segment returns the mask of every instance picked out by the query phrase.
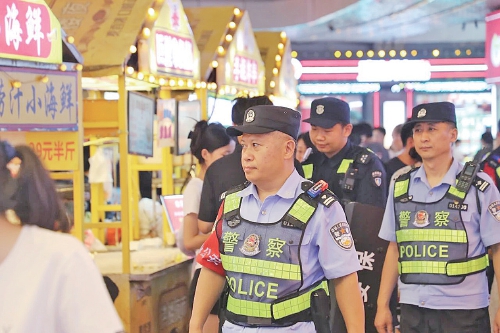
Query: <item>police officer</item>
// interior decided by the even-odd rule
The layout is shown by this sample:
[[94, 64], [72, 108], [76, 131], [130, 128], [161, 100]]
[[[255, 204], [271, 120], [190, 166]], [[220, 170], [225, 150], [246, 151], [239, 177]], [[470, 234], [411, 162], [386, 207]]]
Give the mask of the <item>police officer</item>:
[[[486, 247], [491, 246], [496, 269], [499, 260], [500, 224], [500, 196], [498, 191], [491, 183], [491, 179], [479, 169], [476, 163], [466, 163], [465, 168], [452, 158], [452, 145], [458, 136], [454, 104], [447, 102], [420, 104], [412, 110], [413, 135], [415, 147], [422, 160], [422, 166], [398, 177], [390, 187], [389, 198], [379, 236], [390, 242], [384, 265], [378, 301], [378, 310], [375, 323], [379, 333], [392, 332], [390, 325], [391, 315], [387, 306], [390, 293], [399, 279], [401, 310], [401, 331], [405, 333], [447, 332], [490, 332], [490, 323], [488, 311], [488, 288], [485, 272], [488, 262]], [[494, 322], [494, 332], [500, 332], [500, 313], [497, 313]]]
[[[346, 320], [349, 332], [364, 332], [364, 311], [356, 272], [360, 269], [352, 237], [342, 208], [333, 193], [326, 188], [326, 182], [312, 183], [299, 176], [294, 167], [294, 157], [297, 137], [300, 124], [300, 114], [292, 109], [274, 106], [257, 106], [247, 109], [243, 125], [228, 127], [229, 135], [239, 135], [242, 146], [242, 167], [249, 182], [226, 191], [214, 231], [201, 249], [196, 261], [203, 265], [198, 283], [190, 325], [190, 333], [199, 333], [211, 308], [220, 295], [227, 279], [228, 292], [224, 307], [226, 321], [222, 328], [222, 332], [287, 332], [291, 330], [299, 332], [325, 332], [318, 327], [328, 327], [327, 319], [313, 322], [316, 312], [311, 311], [311, 306], [328, 311], [329, 300], [327, 279], [333, 279], [340, 308]], [[322, 294], [321, 305], [316, 304], [313, 296]]]
[[[328, 181], [329, 187], [337, 196], [343, 205], [353, 202], [383, 208], [385, 207], [387, 191], [386, 174], [383, 164], [378, 157], [367, 149], [351, 143], [349, 139], [353, 126], [350, 122], [350, 109], [347, 103], [337, 98], [327, 97], [314, 100], [311, 105], [310, 119], [303, 120], [311, 124], [310, 135], [312, 142], [320, 153], [311, 155], [310, 159], [302, 164], [306, 177], [316, 181], [323, 179]], [[360, 253], [369, 256], [371, 263], [367, 269], [362, 270], [358, 275], [362, 288], [367, 291], [364, 298], [366, 329], [367, 333], [377, 332], [374, 326], [376, 300], [378, 295], [380, 276], [387, 242], [381, 240], [366, 233], [375, 233], [379, 230], [382, 213], [378, 213], [376, 209], [370, 213], [371, 207], [361, 207], [365, 212], [363, 219], [359, 221], [350, 221], [357, 248]], [[336, 308], [333, 317], [334, 329], [339, 332], [344, 332], [345, 328], [342, 323], [340, 314]], [[397, 294], [395, 290], [390, 307], [396, 311], [397, 299]], [[397, 318], [395, 314], [393, 323], [397, 325]], [[380, 216], [376, 220], [373, 216]], [[352, 216], [360, 216], [359, 213]]]
[[315, 181], [322, 179], [327, 180], [330, 188], [339, 198], [343, 204], [350, 202], [357, 202], [385, 208], [387, 190], [385, 170], [382, 163], [377, 156], [365, 148], [354, 145], [348, 139], [353, 127], [350, 121], [350, 109], [347, 103], [339, 99], [331, 97], [327, 97], [314, 100], [311, 105], [311, 114], [309, 119], [303, 120], [311, 124], [310, 135], [312, 142], [321, 154], [313, 154], [310, 159], [303, 163], [305, 177]]

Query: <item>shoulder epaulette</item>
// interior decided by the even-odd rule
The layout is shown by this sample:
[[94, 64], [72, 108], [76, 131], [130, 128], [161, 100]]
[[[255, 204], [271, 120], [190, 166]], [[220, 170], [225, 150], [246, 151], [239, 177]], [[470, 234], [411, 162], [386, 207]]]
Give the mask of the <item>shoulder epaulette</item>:
[[373, 153], [366, 149], [363, 149], [365, 150], [359, 152], [356, 157], [355, 162], [358, 163], [363, 164], [367, 164], [371, 161]]
[[335, 202], [339, 200], [338, 199], [334, 193], [330, 190], [328, 189], [324, 191], [323, 191], [319, 197], [319, 202], [328, 208]]
[[490, 185], [490, 183], [482, 178], [478, 176], [477, 175], [473, 184], [479, 191], [483, 192], [487, 191], [486, 190]]
[[[326, 189], [320, 192], [319, 195], [314, 198], [310, 198], [322, 204], [327, 207], [329, 207], [336, 201], [338, 201], [338, 199], [334, 193], [330, 190]], [[306, 193], [314, 184], [313, 182], [309, 181], [303, 181], [301, 185], [301, 189]]]

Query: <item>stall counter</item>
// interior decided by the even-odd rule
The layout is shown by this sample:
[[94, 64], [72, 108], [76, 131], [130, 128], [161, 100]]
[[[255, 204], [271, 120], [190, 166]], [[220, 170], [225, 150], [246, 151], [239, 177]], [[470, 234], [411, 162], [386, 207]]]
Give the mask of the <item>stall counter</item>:
[[119, 294], [115, 302], [115, 306], [123, 322], [126, 332], [133, 333], [169, 333], [174, 332], [179, 333], [188, 332], [188, 326], [190, 315], [190, 310], [188, 298], [188, 293], [192, 270], [193, 259], [185, 256], [176, 248], [163, 248], [159, 249], [146, 249], [131, 252], [131, 274], [122, 274], [122, 251], [103, 252], [94, 254], [94, 259], [102, 274], [108, 277], [115, 282], [119, 289]]

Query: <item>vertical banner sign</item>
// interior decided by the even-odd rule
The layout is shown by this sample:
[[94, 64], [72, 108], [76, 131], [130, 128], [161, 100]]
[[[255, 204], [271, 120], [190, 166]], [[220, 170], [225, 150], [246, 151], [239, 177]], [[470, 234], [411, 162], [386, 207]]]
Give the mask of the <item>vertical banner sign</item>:
[[485, 47], [486, 53], [485, 55], [487, 67], [486, 76], [486, 82], [493, 83], [500, 82], [500, 10], [487, 14], [486, 19], [486, 32]]
[[[22, 69], [7, 67], [0, 67], [0, 131], [78, 131], [78, 85], [76, 72], [64, 72], [30, 69]], [[21, 84], [18, 88], [12, 84], [16, 81]]]
[[78, 145], [78, 132], [36, 132], [26, 132], [26, 142], [36, 153], [43, 162], [45, 167], [49, 170], [55, 171], [74, 170], [78, 170], [78, 162], [77, 158], [78, 154], [77, 149], [81, 149]]
[[158, 148], [169, 147], [173, 147], [175, 144], [175, 123], [176, 99], [165, 99], [167, 100], [158, 99], [157, 103], [158, 137]]
[[154, 99], [138, 93], [132, 92], [128, 92], [128, 150], [129, 154], [140, 155], [148, 157], [153, 157], [153, 128], [155, 108], [155, 101]]
[[19, 0], [2, 0], [0, 3], [0, 58], [18, 59], [32, 61], [51, 63], [62, 63], [62, 48], [61, 29], [60, 24], [47, 6], [44, 1], [36, 0], [21, 1]]

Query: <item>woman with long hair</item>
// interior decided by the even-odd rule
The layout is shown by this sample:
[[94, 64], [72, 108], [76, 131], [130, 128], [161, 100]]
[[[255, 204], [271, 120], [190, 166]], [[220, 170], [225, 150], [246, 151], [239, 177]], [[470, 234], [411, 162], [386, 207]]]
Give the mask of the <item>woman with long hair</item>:
[[123, 332], [123, 327], [107, 291], [101, 275], [88, 252], [82, 243], [68, 233], [71, 227], [50, 175], [32, 149], [26, 146], [13, 147], [5, 141], [0, 141], [0, 331], [37, 333], [46, 332], [56, 333], [73, 332], [87, 333], [92, 332], [112, 333]]
[[[191, 178], [184, 191], [183, 202], [184, 217], [183, 232], [183, 245], [186, 250], [195, 251], [199, 249], [208, 237], [208, 234], [201, 234], [198, 228], [198, 214], [203, 183], [204, 176], [206, 171], [211, 164], [218, 159], [233, 152], [236, 144], [226, 132], [224, 126], [218, 123], [208, 123], [203, 120], [198, 122], [190, 133], [189, 137], [191, 141], [190, 147], [191, 153], [198, 160], [199, 166], [199, 171], [195, 177]], [[204, 328], [204, 333], [214, 332], [218, 332], [218, 305], [215, 305]], [[190, 304], [192, 306], [198, 278], [201, 266], [197, 263], [190, 290]]]

